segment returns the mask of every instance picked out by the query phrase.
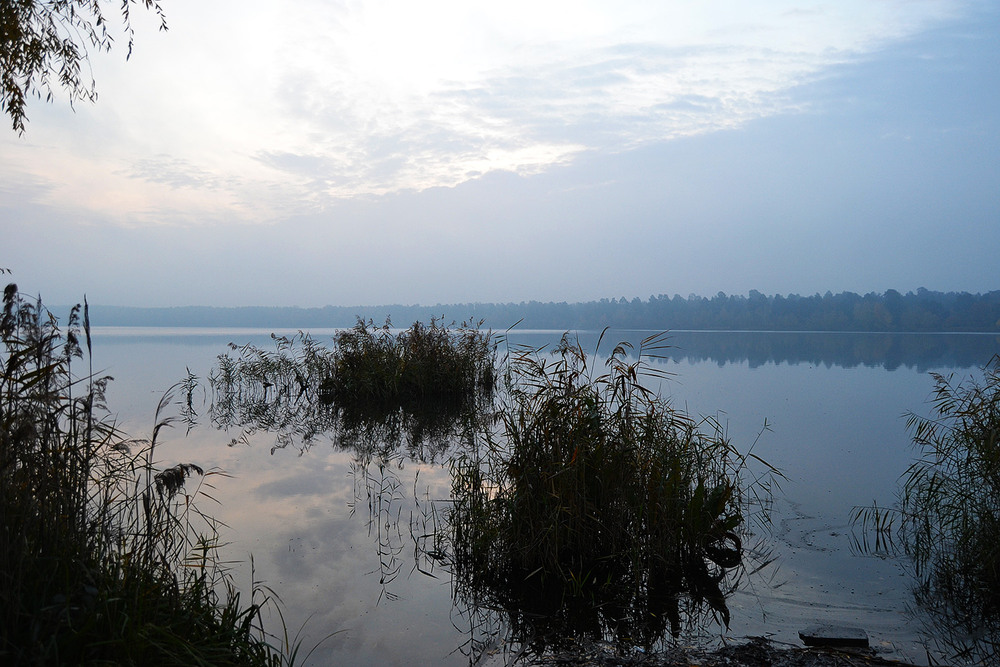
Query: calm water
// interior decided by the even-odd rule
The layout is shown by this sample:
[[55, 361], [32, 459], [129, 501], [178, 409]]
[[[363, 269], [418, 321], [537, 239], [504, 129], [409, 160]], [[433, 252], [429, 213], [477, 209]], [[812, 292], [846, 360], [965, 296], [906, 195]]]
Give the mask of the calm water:
[[[799, 646], [797, 630], [820, 621], [863, 627], [885, 657], [924, 661], [922, 621], [911, 609], [910, 580], [898, 561], [859, 555], [852, 548], [850, 517], [855, 506], [893, 503], [898, 479], [913, 459], [903, 415], [910, 410], [927, 415], [933, 372], [969, 376], [1000, 350], [1000, 338], [987, 335], [906, 335], [677, 332], [658, 367], [675, 374], [659, 388], [678, 408], [720, 419], [736, 447], [746, 451], [768, 423], [753, 450], [788, 476], [776, 498], [773, 534], [765, 537], [777, 561], [754, 576], [729, 601], [733, 619], [728, 632], [711, 625], [708, 632], [729, 639], [763, 635]], [[228, 525], [223, 533], [240, 587], [249, 589], [251, 576], [271, 587], [284, 600], [285, 620], [292, 632], [302, 626], [305, 647], [336, 631], [313, 655], [314, 664], [469, 664], [470, 640], [487, 647], [496, 628], [479, 614], [453, 606], [449, 573], [415, 557], [415, 537], [426, 532], [430, 507], [448, 497], [450, 485], [446, 462], [395, 457], [388, 461], [362, 461], [322, 437], [304, 452], [295, 445], [277, 449], [274, 433], [255, 433], [233, 447], [228, 443], [240, 433], [216, 431], [206, 419], [186, 435], [183, 427], [168, 431], [159, 452], [165, 464], [188, 461], [225, 470], [232, 477], [216, 479], [217, 507], [201, 506]], [[189, 370], [203, 379], [230, 342], [273, 349], [268, 330], [96, 329], [94, 366], [116, 377], [107, 398], [122, 427], [136, 437], [150, 432], [160, 395]], [[511, 342], [536, 346], [558, 342], [559, 332], [522, 332], [511, 336]], [[638, 343], [643, 333], [611, 332], [601, 346], [625, 338]], [[597, 334], [580, 333], [585, 350], [594, 350]], [[312, 331], [313, 338], [327, 342], [333, 331]], [[502, 661], [503, 650], [497, 645], [495, 661]]]

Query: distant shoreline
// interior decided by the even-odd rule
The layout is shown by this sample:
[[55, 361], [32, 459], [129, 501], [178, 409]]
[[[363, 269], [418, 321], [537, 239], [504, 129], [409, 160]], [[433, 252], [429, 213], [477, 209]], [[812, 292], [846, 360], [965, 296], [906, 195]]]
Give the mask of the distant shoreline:
[[[793, 294], [768, 296], [752, 290], [747, 296], [718, 294], [714, 297], [653, 295], [646, 300], [607, 299], [575, 303], [558, 302], [474, 303], [424, 305], [330, 306], [312, 308], [253, 306], [229, 307], [202, 306], [150, 307], [90, 305], [90, 321], [93, 326], [315, 329], [352, 327], [359, 318], [381, 324], [389, 320], [396, 328], [435, 318], [447, 324], [465, 322], [501, 331], [515, 326], [521, 330], [599, 330], [606, 329], [668, 331], [726, 331], [916, 333], [1000, 333], [1000, 290], [978, 294], [933, 292], [922, 288], [904, 295], [894, 290], [860, 295], [850, 292], [803, 297]], [[69, 312], [69, 306], [51, 309], [58, 315]]]

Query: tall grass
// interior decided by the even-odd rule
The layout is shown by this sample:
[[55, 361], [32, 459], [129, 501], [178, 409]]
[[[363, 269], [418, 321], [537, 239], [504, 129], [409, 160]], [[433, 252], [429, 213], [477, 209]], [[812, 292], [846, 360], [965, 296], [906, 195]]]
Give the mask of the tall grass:
[[92, 350], [88, 305], [71, 310], [65, 331], [39, 301], [25, 301], [11, 284], [4, 291], [0, 336], [0, 631], [0, 663], [9, 664], [236, 665], [279, 665], [294, 659], [295, 649], [285, 644], [283, 653], [261, 625], [261, 609], [270, 599], [268, 591], [254, 583], [250, 600], [241, 598], [226, 571], [219, 564], [217, 522], [197, 508], [199, 502], [210, 498], [212, 479], [223, 473], [187, 462], [161, 468], [162, 437], [173, 419], [165, 414], [173, 399], [169, 392], [160, 402], [150, 439], [130, 439], [118, 429], [103, 399], [110, 377], [96, 377], [89, 366], [82, 374], [75, 369]]
[[982, 380], [971, 378], [958, 382], [950, 375], [932, 374], [935, 384], [931, 402], [933, 413], [929, 418], [911, 412], [906, 424], [921, 455], [902, 476], [897, 506], [889, 508], [869, 507], [856, 509], [855, 520], [865, 528], [866, 548], [883, 551], [902, 551], [910, 560], [915, 580], [914, 593], [917, 604], [933, 618], [935, 640], [955, 657], [991, 664], [1000, 656], [1000, 356], [995, 356], [982, 370]]
[[417, 321], [407, 330], [394, 331], [388, 321], [382, 327], [361, 320], [352, 328], [338, 332], [329, 348], [302, 332], [291, 338], [275, 336], [276, 349], [272, 351], [253, 346], [232, 346], [231, 353], [220, 356], [211, 374], [213, 423], [222, 428], [238, 427], [244, 430], [238, 441], [257, 430], [277, 432], [275, 448], [284, 448], [296, 440], [305, 451], [320, 434], [331, 434], [341, 446], [355, 448], [359, 454], [394, 451], [404, 438], [414, 460], [433, 460], [462, 423], [489, 405], [495, 382], [495, 344], [490, 333], [465, 324], [454, 329], [433, 319], [429, 325]]
[[771, 478], [778, 472], [759, 461], [767, 475], [746, 480], [749, 454], [737, 453], [716, 422], [696, 420], [670, 406], [643, 382], [665, 375], [645, 362], [666, 347], [665, 336], [648, 337], [636, 352], [624, 343], [613, 349], [600, 375], [578, 343], [564, 336], [553, 362], [534, 349], [517, 349], [509, 360], [497, 431], [487, 432], [481, 449], [454, 464], [453, 506], [450, 514], [452, 561], [458, 597], [504, 612], [516, 636], [544, 642], [547, 635], [566, 637], [579, 634], [651, 645], [668, 631], [676, 637], [684, 620], [706, 609], [722, 624], [729, 625], [729, 610], [725, 600], [747, 555], [742, 542], [749, 522], [765, 505]]
[[494, 355], [490, 334], [464, 324], [455, 331], [433, 318], [428, 326], [418, 321], [406, 330], [394, 335], [389, 320], [381, 328], [360, 319], [352, 329], [341, 331], [335, 338], [336, 355], [334, 372], [323, 387], [336, 404], [371, 409], [383, 406], [410, 406], [430, 403], [459, 404], [468, 402], [478, 396], [491, 393], [495, 382]]
[[252, 345], [238, 346], [230, 343], [230, 351], [219, 356], [208, 376], [212, 394], [209, 415], [214, 426], [221, 429], [237, 428], [241, 432], [232, 442], [244, 442], [255, 432], [261, 431], [277, 433], [274, 449], [286, 447], [295, 442], [304, 452], [319, 435], [337, 429], [336, 414], [327, 409], [320, 394], [320, 386], [332, 373], [334, 362], [332, 352], [308, 335], [301, 333], [292, 337], [272, 335], [276, 349], [268, 350]]
[[[210, 375], [212, 401], [209, 412], [216, 427], [241, 429], [232, 442], [249, 442], [250, 435], [261, 430], [275, 435], [273, 450], [298, 446], [303, 454], [321, 437], [330, 436], [337, 445], [354, 453], [351, 469], [355, 484], [355, 499], [351, 506], [351, 516], [367, 507], [369, 532], [376, 546], [382, 590], [378, 602], [395, 599], [388, 587], [400, 573], [403, 546], [410, 540], [398, 517], [404, 492], [398, 473], [407, 459], [426, 463], [439, 462], [477, 422], [489, 415], [495, 378], [495, 344], [490, 333], [464, 324], [456, 329], [432, 319], [429, 325], [418, 322], [402, 331], [360, 320], [353, 328], [338, 332], [329, 348], [302, 331], [291, 337], [273, 336], [275, 349], [231, 345], [229, 352], [219, 357]], [[417, 569], [429, 574], [438, 560], [419, 548], [427, 566], [417, 564]], [[410, 526], [410, 534], [431, 535], [435, 531]], [[426, 522], [436, 517], [418, 512]], [[414, 489], [413, 503], [419, 505]]]

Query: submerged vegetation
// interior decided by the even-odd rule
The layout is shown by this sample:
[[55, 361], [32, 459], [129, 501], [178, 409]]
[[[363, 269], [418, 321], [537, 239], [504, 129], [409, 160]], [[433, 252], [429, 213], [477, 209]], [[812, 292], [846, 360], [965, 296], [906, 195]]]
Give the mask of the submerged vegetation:
[[[479, 448], [454, 461], [453, 506], [449, 516], [451, 559], [457, 597], [466, 603], [498, 611], [515, 636], [538, 650], [567, 637], [614, 640], [650, 646], [670, 634], [677, 637], [683, 621], [694, 623], [706, 611], [728, 627], [729, 611], [725, 601], [750, 553], [743, 543], [751, 513], [765, 523], [769, 485], [779, 473], [749, 453], [741, 455], [730, 445], [718, 423], [697, 421], [671, 407], [641, 382], [644, 374], [663, 376], [643, 361], [666, 346], [662, 335], [645, 339], [635, 360], [629, 345], [618, 345], [607, 359], [607, 372], [597, 376], [579, 345], [564, 336], [553, 363], [531, 348], [517, 351], [506, 366], [506, 387], [498, 411], [499, 429], [486, 432]], [[763, 474], [746, 483], [750, 458]]]
[[73, 308], [64, 334], [42, 303], [24, 301], [13, 284], [4, 291], [0, 351], [0, 617], [0, 661], [6, 664], [237, 665], [275, 665], [293, 661], [294, 647], [285, 653], [273, 647], [261, 624], [261, 612], [271, 599], [266, 589], [254, 584], [250, 600], [242, 598], [218, 558], [218, 523], [198, 509], [219, 470], [204, 470], [193, 462], [159, 467], [163, 433], [172, 420], [163, 414], [173, 401], [169, 392], [161, 401], [151, 439], [132, 440], [117, 429], [104, 404], [104, 391], [111, 378], [78, 373], [75, 367], [92, 348], [87, 304]]
[[238, 346], [230, 343], [230, 352], [219, 356], [209, 375], [211, 398], [209, 413], [213, 425], [220, 429], [239, 428], [243, 433], [232, 442], [244, 441], [256, 431], [276, 432], [279, 436], [274, 448], [283, 448], [296, 439], [303, 449], [308, 448], [316, 437], [335, 428], [335, 415], [323, 408], [318, 396], [318, 384], [329, 375], [333, 362], [329, 351], [306, 334], [291, 338], [271, 335], [277, 346], [273, 352], [252, 345]]
[[915, 579], [914, 595], [917, 604], [931, 615], [935, 640], [955, 658], [991, 665], [1000, 655], [1000, 357], [995, 357], [982, 370], [983, 380], [968, 379], [956, 384], [953, 377], [934, 374], [933, 417], [910, 414], [907, 423], [921, 456], [904, 474], [896, 508], [869, 507], [857, 510], [855, 518], [864, 528], [864, 551], [901, 551], [909, 558]]

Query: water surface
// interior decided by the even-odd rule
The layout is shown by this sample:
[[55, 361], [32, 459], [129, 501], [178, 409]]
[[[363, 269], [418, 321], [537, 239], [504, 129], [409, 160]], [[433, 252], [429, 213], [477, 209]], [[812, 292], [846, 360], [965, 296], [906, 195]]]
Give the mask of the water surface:
[[[909, 410], [928, 415], [927, 401], [933, 385], [929, 372], [971, 374], [1000, 350], [1000, 341], [993, 335], [675, 332], [657, 367], [674, 374], [659, 389], [674, 405], [696, 415], [713, 416], [723, 423], [737, 449], [750, 448], [788, 476], [775, 500], [773, 533], [761, 535], [777, 560], [747, 581], [729, 603], [733, 616], [729, 631], [710, 624], [708, 634], [733, 640], [757, 634], [798, 645], [797, 630], [819, 621], [860, 626], [868, 631], [874, 645], [890, 658], [924, 661], [921, 618], [911, 610], [910, 580], [900, 562], [858, 554], [852, 546], [850, 515], [856, 506], [893, 503], [898, 479], [914, 458], [903, 417]], [[454, 607], [449, 573], [419, 555], [418, 537], [426, 532], [430, 508], [448, 498], [450, 482], [446, 461], [400, 456], [361, 458], [322, 436], [305, 451], [293, 445], [280, 448], [276, 433], [258, 432], [231, 446], [235, 434], [216, 431], [203, 413], [201, 425], [186, 433], [182, 426], [167, 433], [159, 452], [166, 464], [182, 461], [223, 468], [231, 477], [217, 482], [218, 507], [202, 506], [229, 526], [223, 533], [240, 587], [249, 589], [251, 576], [267, 583], [284, 601], [285, 620], [292, 632], [303, 625], [306, 647], [333, 632], [312, 657], [315, 664], [468, 664], [470, 649], [488, 647], [497, 627], [475, 611]], [[97, 328], [94, 366], [116, 377], [107, 397], [121, 424], [133, 436], [149, 433], [161, 394], [189, 371], [204, 378], [230, 343], [272, 348], [271, 331], [241, 330]], [[561, 332], [520, 332], [509, 335], [511, 345], [555, 345]], [[625, 338], [637, 345], [644, 332], [608, 332], [601, 348]], [[580, 333], [585, 351], [595, 349], [598, 332]], [[316, 340], [329, 340], [333, 331], [311, 331]]]

